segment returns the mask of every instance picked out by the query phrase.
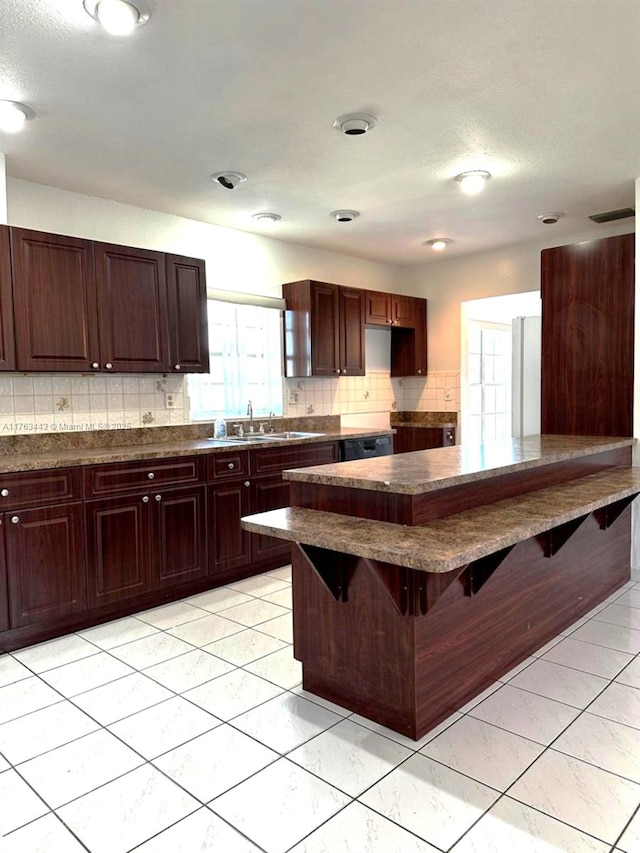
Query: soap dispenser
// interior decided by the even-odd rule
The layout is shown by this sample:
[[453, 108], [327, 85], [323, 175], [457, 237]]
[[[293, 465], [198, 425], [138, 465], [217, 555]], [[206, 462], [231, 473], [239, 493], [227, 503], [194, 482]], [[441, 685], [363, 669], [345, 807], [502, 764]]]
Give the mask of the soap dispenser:
[[218, 439], [222, 439], [227, 437], [227, 428], [226, 421], [221, 417], [217, 417], [214, 423], [214, 438]]

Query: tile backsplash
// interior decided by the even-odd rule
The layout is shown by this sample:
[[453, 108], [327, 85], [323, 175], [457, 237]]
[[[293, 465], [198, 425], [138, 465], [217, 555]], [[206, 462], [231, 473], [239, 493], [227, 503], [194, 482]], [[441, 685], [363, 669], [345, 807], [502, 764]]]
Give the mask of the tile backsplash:
[[[108, 376], [92, 374], [7, 374], [0, 377], [0, 435], [134, 428], [144, 426], [164, 426], [190, 424], [188, 382], [187, 377], [155, 375], [133, 376]], [[459, 372], [430, 373], [427, 377], [391, 378], [388, 373], [374, 373], [361, 377], [283, 379], [284, 416], [293, 417], [402, 410], [455, 412], [459, 410]]]
[[284, 383], [284, 409], [287, 416], [320, 415], [402, 410], [458, 412], [460, 402], [460, 372], [437, 372], [424, 377], [395, 378], [386, 373], [374, 373], [361, 377], [286, 379]]
[[[156, 375], [134, 376], [107, 376], [91, 374], [13, 374], [0, 377], [0, 434], [17, 434], [131, 428], [147, 425], [175, 425], [189, 423], [189, 402], [185, 390], [185, 377]], [[167, 397], [173, 406], [167, 408]]]

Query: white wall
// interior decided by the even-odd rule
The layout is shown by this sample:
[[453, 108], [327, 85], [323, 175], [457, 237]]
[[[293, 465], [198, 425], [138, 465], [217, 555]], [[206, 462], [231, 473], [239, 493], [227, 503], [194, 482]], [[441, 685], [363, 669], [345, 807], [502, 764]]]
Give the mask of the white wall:
[[556, 240], [550, 237], [546, 240], [520, 244], [495, 250], [399, 270], [399, 291], [428, 298], [428, 327], [429, 371], [459, 370], [461, 358], [461, 305], [463, 301], [540, 289], [540, 252], [544, 248], [631, 232], [634, 226], [634, 220], [628, 220], [623, 224], [599, 227], [595, 230]]
[[397, 269], [391, 266], [291, 244], [275, 239], [132, 206], [109, 200], [87, 196], [8, 177], [8, 221], [10, 225], [197, 257], [206, 260], [208, 287], [281, 297], [280, 285], [284, 282], [310, 278], [365, 288], [399, 292]]

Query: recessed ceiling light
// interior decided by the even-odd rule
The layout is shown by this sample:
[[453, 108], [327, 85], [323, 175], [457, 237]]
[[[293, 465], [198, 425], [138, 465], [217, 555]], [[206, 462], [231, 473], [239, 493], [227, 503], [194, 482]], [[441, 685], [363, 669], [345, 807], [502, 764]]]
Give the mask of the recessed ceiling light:
[[490, 172], [483, 170], [472, 170], [461, 173], [455, 177], [455, 181], [459, 183], [462, 190], [468, 194], [477, 194], [483, 189], [486, 182], [491, 176]]
[[448, 244], [452, 242], [449, 238], [437, 238], [426, 241], [426, 245], [430, 246], [433, 249], [437, 251], [441, 251], [445, 249]]
[[353, 210], [337, 210], [329, 214], [339, 222], [351, 222], [361, 214], [357, 211]]
[[274, 224], [282, 219], [279, 214], [268, 212], [261, 212], [259, 213], [253, 214], [252, 218], [257, 221], [261, 222], [263, 224]]
[[243, 173], [228, 170], [216, 172], [211, 175], [211, 181], [216, 182], [226, 189], [230, 190], [235, 189], [238, 185], [247, 181], [247, 176]]
[[350, 136], [361, 135], [366, 133], [377, 125], [377, 120], [374, 116], [363, 113], [355, 113], [341, 116], [334, 120], [333, 127], [345, 134]]
[[35, 118], [35, 112], [29, 107], [21, 103], [8, 100], [0, 100], [0, 130], [4, 132], [11, 133], [21, 130], [27, 120]]
[[550, 213], [541, 214], [536, 217], [541, 223], [546, 224], [556, 224], [558, 220], [564, 216], [564, 212], [548, 212]]
[[113, 35], [130, 35], [136, 27], [145, 24], [151, 15], [145, 0], [101, 0], [83, 0], [84, 8], [91, 17], [98, 21], [105, 31]]

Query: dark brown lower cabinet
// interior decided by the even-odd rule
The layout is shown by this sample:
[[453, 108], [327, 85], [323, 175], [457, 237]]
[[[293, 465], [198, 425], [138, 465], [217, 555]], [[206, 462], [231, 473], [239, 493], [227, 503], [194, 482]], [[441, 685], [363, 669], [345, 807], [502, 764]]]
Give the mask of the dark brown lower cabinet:
[[152, 579], [154, 588], [161, 589], [207, 576], [207, 535], [205, 486], [203, 486], [174, 489], [167, 489], [152, 494]]
[[150, 535], [150, 495], [135, 495], [125, 497], [103, 499], [86, 502], [87, 574], [87, 597], [89, 607], [97, 607], [148, 591], [151, 586], [150, 557], [151, 546]]
[[453, 445], [456, 443], [455, 427], [430, 427], [396, 426], [396, 434], [394, 438], [394, 453], [402, 453]]
[[88, 565], [88, 607], [95, 607], [137, 596], [150, 590], [163, 589], [203, 577], [207, 575], [207, 560], [205, 486], [192, 486], [131, 496], [90, 501], [86, 503], [86, 526]]
[[[86, 607], [82, 504], [78, 503], [18, 511], [14, 514], [6, 513], [3, 519], [5, 538], [9, 608], [9, 625], [13, 628], [62, 617], [83, 611]], [[2, 584], [0, 569], [0, 589]]]
[[251, 535], [241, 529], [240, 518], [251, 513], [251, 503], [250, 480], [242, 479], [208, 486], [208, 502], [209, 534], [210, 549], [209, 564], [210, 574], [218, 574], [250, 564], [251, 559]]
[[4, 526], [4, 519], [0, 514], [0, 631], [8, 630], [9, 626], [8, 607], [8, 594], [6, 572], [6, 568]]
[[[259, 513], [290, 506], [290, 487], [288, 481], [284, 481], [281, 474], [273, 476], [257, 478], [252, 481], [252, 513]], [[253, 544], [253, 556], [256, 561], [264, 559], [281, 557], [285, 561], [290, 560], [290, 544], [285, 541], [262, 535], [252, 534]]]

